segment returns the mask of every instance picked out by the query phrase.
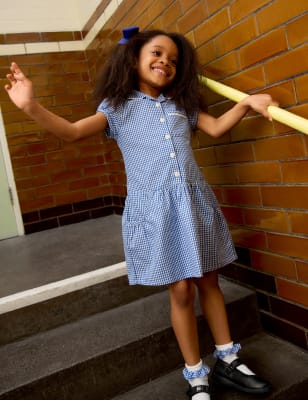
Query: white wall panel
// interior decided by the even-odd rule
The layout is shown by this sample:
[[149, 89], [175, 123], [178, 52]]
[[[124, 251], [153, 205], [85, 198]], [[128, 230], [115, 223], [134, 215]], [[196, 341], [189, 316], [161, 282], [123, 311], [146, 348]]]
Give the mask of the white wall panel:
[[0, 0], [0, 33], [15, 33], [38, 32], [78, 31], [82, 29], [101, 1], [99, 0], [13, 0]]

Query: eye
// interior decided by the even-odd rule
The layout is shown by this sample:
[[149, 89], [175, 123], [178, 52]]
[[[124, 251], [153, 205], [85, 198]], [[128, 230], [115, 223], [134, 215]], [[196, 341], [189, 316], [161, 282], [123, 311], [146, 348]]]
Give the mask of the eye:
[[157, 50], [153, 50], [152, 53], [152, 54], [158, 57], [161, 56], [161, 51]]
[[171, 60], [169, 61], [173, 64], [171, 65], [177, 66], [177, 60]]

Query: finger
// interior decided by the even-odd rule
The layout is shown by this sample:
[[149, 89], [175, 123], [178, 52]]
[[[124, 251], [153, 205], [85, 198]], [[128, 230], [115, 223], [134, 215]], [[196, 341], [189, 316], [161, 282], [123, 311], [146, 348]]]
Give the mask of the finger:
[[272, 117], [270, 113], [266, 110], [263, 112], [263, 116], [268, 119], [268, 120], [272, 122]]
[[11, 87], [10, 85], [6, 84], [4, 87], [4, 88], [8, 93], [10, 91]]
[[25, 76], [22, 71], [17, 64], [18, 63], [12, 62], [10, 68], [13, 75], [15, 77], [19, 79], [21, 79], [25, 77]]
[[7, 74], [6, 77], [11, 83], [14, 83], [16, 81], [13, 75], [11, 74]]

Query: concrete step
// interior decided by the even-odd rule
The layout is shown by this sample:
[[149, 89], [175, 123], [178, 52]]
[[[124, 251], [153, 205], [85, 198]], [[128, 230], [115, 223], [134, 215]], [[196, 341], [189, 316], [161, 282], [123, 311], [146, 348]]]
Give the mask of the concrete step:
[[67, 324], [130, 302], [163, 290], [163, 288], [136, 286], [129, 287], [127, 277], [125, 263], [120, 263], [113, 266], [104, 268], [64, 280], [8, 296], [0, 298], [0, 346]]
[[[99, 400], [109, 399], [135, 386], [156, 378], [175, 369], [183, 363], [170, 325], [168, 293], [164, 291], [131, 300], [126, 304], [115, 303], [112, 307], [79, 320], [74, 321], [1, 346], [0, 351], [1, 366], [0, 371], [0, 400], [73, 400]], [[239, 341], [261, 331], [254, 292], [223, 279], [221, 285], [226, 301], [233, 338]], [[203, 319], [199, 318], [200, 333], [204, 340], [201, 347], [203, 356], [210, 353], [213, 345], [209, 331]], [[110, 292], [117, 293], [117, 288], [115, 284]]]
[[[282, 340], [264, 333], [260, 333], [242, 341], [242, 346], [241, 357], [254, 371], [270, 381], [274, 389], [267, 395], [262, 395], [262, 399], [267, 400], [306, 400], [308, 392], [308, 353], [301, 349], [293, 345]], [[181, 368], [154, 380], [140, 386], [124, 394], [112, 398], [112, 400], [183, 400], [187, 400], [186, 392], [187, 385], [183, 378]], [[250, 400], [261, 397], [242, 393], [229, 389], [212, 385], [212, 389], [211, 400]], [[212, 356], [206, 356], [205, 362], [212, 367], [215, 361]]]

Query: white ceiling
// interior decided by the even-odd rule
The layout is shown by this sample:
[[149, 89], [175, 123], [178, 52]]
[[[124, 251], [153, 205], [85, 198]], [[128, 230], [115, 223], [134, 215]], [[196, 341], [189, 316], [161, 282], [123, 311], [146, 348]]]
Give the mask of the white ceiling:
[[0, 33], [50, 32], [67, 31], [81, 31], [99, 4], [101, 0], [11, 0], [0, 0]]

